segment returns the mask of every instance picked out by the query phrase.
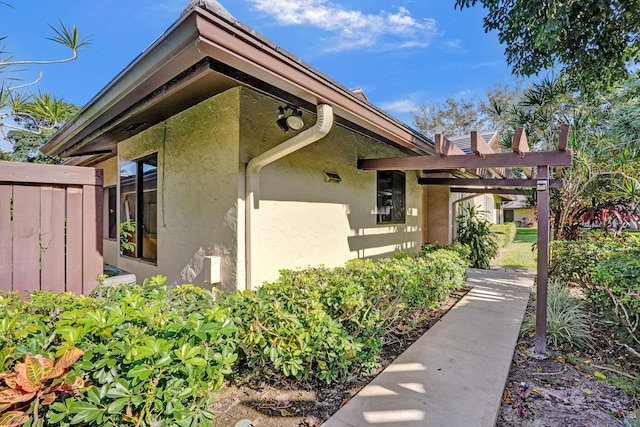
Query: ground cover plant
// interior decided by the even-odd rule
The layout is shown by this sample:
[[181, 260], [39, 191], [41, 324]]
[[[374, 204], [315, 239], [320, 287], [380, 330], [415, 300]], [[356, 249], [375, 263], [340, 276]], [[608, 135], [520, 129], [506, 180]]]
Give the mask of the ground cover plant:
[[[74, 389], [47, 398], [47, 405], [36, 406], [41, 400], [25, 401], [21, 420], [34, 425], [157, 426], [165, 425], [196, 426], [213, 425], [214, 413], [208, 408], [217, 391], [227, 380], [263, 375], [272, 378], [290, 378], [330, 383], [360, 375], [376, 367], [391, 326], [388, 318], [410, 319], [412, 310], [433, 305], [464, 284], [466, 263], [455, 250], [429, 248], [416, 256], [401, 254], [394, 258], [377, 261], [353, 261], [335, 270], [321, 267], [298, 271], [284, 271], [277, 281], [254, 291], [220, 294], [189, 285], [175, 287], [165, 286], [163, 277], [157, 276], [140, 285], [101, 286], [89, 297], [35, 291], [26, 302], [13, 292], [0, 295], [0, 372], [10, 373], [25, 360], [53, 360], [74, 351], [79, 358], [67, 367], [64, 384], [77, 384]], [[2, 419], [2, 426], [19, 425]], [[82, 377], [82, 385], [71, 381]], [[0, 408], [8, 403], [0, 397]]]

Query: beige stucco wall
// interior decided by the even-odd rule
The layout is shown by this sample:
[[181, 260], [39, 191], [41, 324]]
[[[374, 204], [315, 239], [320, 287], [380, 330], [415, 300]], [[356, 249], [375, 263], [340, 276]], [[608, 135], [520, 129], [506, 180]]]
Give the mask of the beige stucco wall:
[[[252, 235], [257, 275], [253, 279], [254, 284], [276, 279], [279, 269], [323, 265], [337, 266], [350, 259], [386, 256], [398, 250], [413, 252], [419, 250], [421, 238], [421, 188], [417, 183], [416, 172], [407, 172], [407, 215], [405, 224], [376, 225], [376, 171], [357, 171], [356, 164], [357, 158], [372, 157], [407, 156], [398, 150], [347, 130], [335, 124], [329, 134], [322, 139], [263, 168], [260, 174], [260, 205], [252, 215], [256, 232]], [[241, 163], [245, 164], [253, 157], [293, 136], [294, 132], [285, 133], [275, 124], [277, 107], [282, 104], [245, 88], [242, 92]], [[325, 182], [325, 171], [340, 174], [341, 183]], [[315, 123], [315, 115], [305, 112], [304, 119], [307, 127]]]
[[451, 194], [448, 186], [425, 186], [426, 195], [427, 223], [427, 242], [445, 244], [450, 243], [452, 238], [451, 233], [452, 233], [451, 224], [452, 219], [451, 208], [451, 198], [456, 196]]
[[501, 197], [491, 194], [482, 194], [474, 198], [469, 201], [464, 202], [466, 205], [473, 204], [477, 207], [479, 211], [483, 212], [485, 219], [492, 223], [502, 223], [502, 216], [501, 209], [496, 209], [495, 203], [501, 203]]
[[513, 209], [514, 213], [514, 222], [520, 222], [524, 226], [537, 226], [537, 223], [535, 209], [531, 208], [517, 208]]
[[[109, 239], [108, 236], [108, 204], [107, 193], [105, 190], [104, 194], [105, 196], [103, 206], [103, 225], [104, 223], [103, 232], [104, 236], [103, 243], [103, 259], [106, 264], [117, 265], [119, 254], [119, 244], [117, 240]], [[104, 188], [113, 187], [117, 187], [118, 183], [118, 161], [117, 157], [113, 157], [94, 166], [104, 170]]]
[[[138, 159], [154, 152], [158, 152], [158, 203], [157, 264], [118, 255], [118, 267], [135, 274], [139, 281], [152, 275], [161, 274], [168, 276], [169, 283], [204, 284], [203, 260], [205, 255], [218, 255], [222, 257], [222, 287], [235, 289], [237, 257], [237, 198], [239, 89], [233, 89], [205, 101], [166, 120], [117, 145], [119, 162]], [[114, 171], [104, 172], [111, 180]]]
[[[246, 272], [245, 257], [245, 166], [250, 159], [292, 137], [296, 132], [285, 133], [275, 124], [277, 107], [284, 104], [248, 89], [235, 88], [201, 103], [118, 144], [118, 160], [104, 165], [106, 179], [117, 183], [120, 162], [137, 159], [158, 152], [158, 258], [156, 263], [120, 256], [116, 245], [112, 264], [135, 274], [139, 280], [157, 274], [167, 275], [170, 283], [204, 283], [203, 256], [217, 255], [222, 257], [222, 287], [226, 289], [244, 288]], [[407, 218], [404, 224], [376, 225], [376, 171], [357, 171], [357, 158], [372, 157], [405, 156], [401, 151], [335, 125], [327, 137], [263, 168], [260, 174], [260, 206], [252, 215], [257, 229], [253, 237], [256, 284], [275, 279], [280, 269], [324, 265], [337, 266], [350, 259], [386, 256], [398, 250], [418, 251], [421, 243], [421, 190], [415, 172], [407, 172]], [[336, 184], [325, 181], [324, 171], [340, 174], [342, 181]], [[304, 117], [307, 127], [315, 123], [315, 115], [305, 112]]]

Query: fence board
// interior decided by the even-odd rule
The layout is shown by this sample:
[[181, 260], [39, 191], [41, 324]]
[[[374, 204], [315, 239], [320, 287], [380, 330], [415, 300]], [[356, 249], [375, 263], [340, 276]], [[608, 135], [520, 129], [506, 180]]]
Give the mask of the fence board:
[[39, 184], [50, 185], [54, 184], [59, 185], [94, 185], [103, 186], [102, 176], [96, 169], [83, 167], [59, 165], [54, 165], [1, 161], [0, 162], [0, 182]]
[[65, 189], [60, 187], [43, 186], [41, 189], [41, 236], [42, 258], [41, 286], [43, 290], [47, 290], [55, 292], [64, 292], [65, 290]]
[[74, 292], [78, 294], [82, 294], [83, 290], [82, 282], [83, 278], [82, 271], [83, 255], [82, 246], [83, 242], [82, 233], [82, 228], [83, 224], [82, 219], [83, 211], [82, 188], [74, 187], [68, 187], [66, 193], [66, 231], [67, 235], [66, 246], [66, 269], [67, 291]]
[[83, 186], [83, 293], [88, 294], [94, 289], [97, 284], [97, 276], [103, 273], [102, 246], [103, 224], [102, 220], [103, 212], [102, 206], [103, 202], [103, 192], [101, 187], [89, 186]]
[[40, 187], [24, 186], [14, 186], [13, 205], [13, 289], [21, 291], [26, 295], [25, 291], [40, 289], [40, 252], [39, 248], [40, 238], [39, 222], [40, 218]]
[[12, 246], [11, 202], [13, 190], [12, 185], [0, 185], [0, 289], [7, 291], [13, 289], [12, 265], [13, 261]]
[[69, 291], [77, 293], [89, 292], [95, 285], [95, 277], [102, 272], [102, 198], [103, 172], [97, 169], [56, 165], [42, 165], [0, 161], [0, 289], [25, 291], [44, 289], [56, 292]]

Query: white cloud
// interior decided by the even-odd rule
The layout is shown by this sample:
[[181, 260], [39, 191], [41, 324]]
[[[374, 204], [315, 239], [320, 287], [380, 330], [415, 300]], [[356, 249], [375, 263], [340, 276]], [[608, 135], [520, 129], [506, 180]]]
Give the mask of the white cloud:
[[484, 62], [475, 64], [471, 66], [472, 69], [485, 68], [495, 67], [500, 65], [500, 62], [498, 61], [493, 61], [489, 62]]
[[437, 34], [436, 21], [430, 18], [417, 19], [413, 17], [408, 9], [401, 7], [393, 12], [382, 11], [377, 14], [367, 14], [357, 10], [347, 9], [328, 0], [246, 0], [254, 5], [255, 9], [272, 17], [281, 25], [306, 25], [333, 34], [326, 50], [337, 51], [359, 48], [374, 48], [378, 49], [423, 47], [428, 45], [429, 41]]
[[458, 50], [462, 50], [462, 48], [461, 44], [462, 44], [461, 40], [457, 39], [453, 40], [445, 40], [443, 44], [446, 49], [455, 51]]
[[406, 113], [417, 112], [419, 109], [419, 105], [415, 101], [408, 99], [402, 99], [383, 103], [379, 106], [384, 110], [395, 113]]

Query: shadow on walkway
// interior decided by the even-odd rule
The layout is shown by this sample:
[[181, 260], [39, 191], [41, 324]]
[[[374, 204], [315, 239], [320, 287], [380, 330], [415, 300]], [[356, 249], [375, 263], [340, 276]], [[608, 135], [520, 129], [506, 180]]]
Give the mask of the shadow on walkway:
[[326, 422], [322, 427], [342, 427], [387, 426], [408, 427], [495, 426], [504, 387], [535, 275], [532, 271], [499, 269], [487, 270], [469, 269], [467, 284], [474, 288], [435, 325]]

